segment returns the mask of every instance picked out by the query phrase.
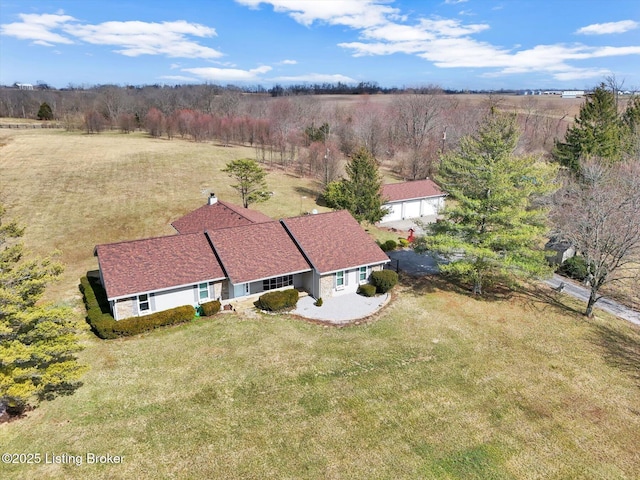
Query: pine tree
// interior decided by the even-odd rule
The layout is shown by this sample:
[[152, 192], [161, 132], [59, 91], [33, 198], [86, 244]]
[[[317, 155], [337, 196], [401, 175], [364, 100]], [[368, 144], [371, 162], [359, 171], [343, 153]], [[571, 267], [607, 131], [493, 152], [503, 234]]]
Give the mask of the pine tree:
[[448, 153], [442, 159], [437, 180], [453, 200], [443, 213], [444, 220], [430, 225], [430, 234], [418, 238], [414, 246], [417, 252], [434, 251], [449, 258], [450, 262], [440, 266], [441, 271], [451, 274], [471, 283], [475, 294], [482, 294], [484, 287], [496, 281], [507, 281], [514, 276], [538, 276], [549, 272], [541, 247], [546, 229], [546, 210], [535, 201], [552, 190], [556, 168], [531, 157], [513, 155], [519, 136], [513, 116], [489, 115], [474, 136], [463, 137], [458, 151]]
[[41, 297], [48, 282], [60, 275], [63, 266], [49, 258], [26, 260], [23, 245], [19, 240], [24, 231], [15, 222], [1, 223], [5, 209], [0, 205], [0, 415], [21, 413], [27, 406], [59, 395], [72, 393], [80, 384], [79, 379], [85, 370], [78, 362], [74, 354], [81, 349], [74, 331], [72, 310], [67, 307], [35, 304]]
[[266, 191], [267, 187], [265, 179], [267, 174], [254, 159], [240, 159], [229, 162], [222, 171], [227, 173], [238, 182], [234, 185], [230, 185], [240, 193], [244, 207], [248, 208], [249, 204], [266, 201], [271, 195]]
[[553, 154], [557, 161], [575, 171], [579, 170], [580, 162], [590, 158], [597, 157], [611, 161], [616, 161], [620, 160], [623, 150], [621, 142], [623, 135], [623, 127], [618, 114], [616, 99], [614, 93], [606, 88], [604, 83], [595, 89], [582, 106], [573, 126], [567, 130], [564, 142], [556, 141], [555, 148]]
[[359, 222], [366, 221], [374, 223], [382, 219], [386, 212], [382, 205], [381, 189], [382, 181], [376, 161], [367, 149], [362, 146], [352, 157], [346, 167], [347, 178], [328, 184], [324, 196], [328, 205], [333, 208], [347, 209]]

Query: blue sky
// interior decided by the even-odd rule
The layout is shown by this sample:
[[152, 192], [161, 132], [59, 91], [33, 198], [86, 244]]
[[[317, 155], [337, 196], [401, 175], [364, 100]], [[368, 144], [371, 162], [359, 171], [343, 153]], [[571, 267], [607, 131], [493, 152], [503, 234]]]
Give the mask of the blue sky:
[[0, 9], [0, 84], [45, 82], [53, 86], [112, 84], [126, 85], [204, 83], [271, 86], [275, 83], [375, 82], [388, 88], [433, 84], [458, 89], [541, 88], [589, 88], [612, 74], [628, 88], [640, 88], [640, 1], [636, 0], [253, 0], [132, 0], [86, 1], [45, 0], [3, 0]]

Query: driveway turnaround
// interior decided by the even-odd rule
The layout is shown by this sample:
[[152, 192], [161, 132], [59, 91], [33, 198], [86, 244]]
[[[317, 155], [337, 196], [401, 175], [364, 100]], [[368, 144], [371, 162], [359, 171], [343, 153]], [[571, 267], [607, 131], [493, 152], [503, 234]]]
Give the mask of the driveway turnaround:
[[387, 252], [387, 254], [391, 260], [391, 263], [387, 265], [392, 269], [397, 269], [413, 276], [418, 276], [438, 273], [438, 267], [436, 262], [433, 257], [427, 254], [417, 254], [411, 249], [401, 249]]
[[[604, 297], [596, 302], [595, 307], [606, 311], [640, 326], [640, 313], [610, 299]], [[555, 274], [552, 278], [545, 280], [546, 284], [555, 289], [557, 289], [562, 282], [564, 285], [562, 292], [568, 294], [587, 303], [589, 296], [589, 290], [571, 281], [564, 277]]]
[[367, 297], [353, 293], [341, 295], [324, 299], [322, 306], [318, 307], [314, 305], [315, 299], [310, 296], [299, 298], [296, 309], [290, 312], [291, 314], [298, 315], [305, 318], [322, 321], [336, 325], [343, 325], [372, 315], [388, 302], [389, 298], [389, 294], [377, 295], [373, 297]]

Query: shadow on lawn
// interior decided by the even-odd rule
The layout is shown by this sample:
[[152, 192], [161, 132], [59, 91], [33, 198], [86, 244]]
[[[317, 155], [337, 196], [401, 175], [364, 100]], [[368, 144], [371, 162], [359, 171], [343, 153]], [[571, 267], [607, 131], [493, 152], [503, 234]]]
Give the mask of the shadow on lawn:
[[606, 325], [594, 325], [593, 342], [602, 348], [606, 362], [610, 365], [629, 375], [637, 384], [640, 388], [640, 333], [634, 330], [629, 332], [623, 332]]
[[574, 307], [564, 302], [569, 298], [548, 286], [543, 284], [527, 284], [519, 287], [514, 291], [524, 300], [526, 305], [532, 308], [539, 309], [553, 308], [561, 313], [583, 316], [584, 311]]

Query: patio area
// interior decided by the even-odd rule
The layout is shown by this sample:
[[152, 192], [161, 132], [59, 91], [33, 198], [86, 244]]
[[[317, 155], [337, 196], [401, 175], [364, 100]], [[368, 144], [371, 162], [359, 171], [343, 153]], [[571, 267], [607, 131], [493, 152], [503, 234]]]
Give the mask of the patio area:
[[310, 296], [301, 297], [298, 301], [296, 308], [289, 313], [313, 320], [317, 320], [335, 325], [344, 325], [367, 317], [375, 313], [389, 301], [390, 297], [388, 293], [369, 297], [362, 296], [354, 293], [341, 295], [324, 299], [322, 306], [318, 307], [314, 305], [315, 299]]

